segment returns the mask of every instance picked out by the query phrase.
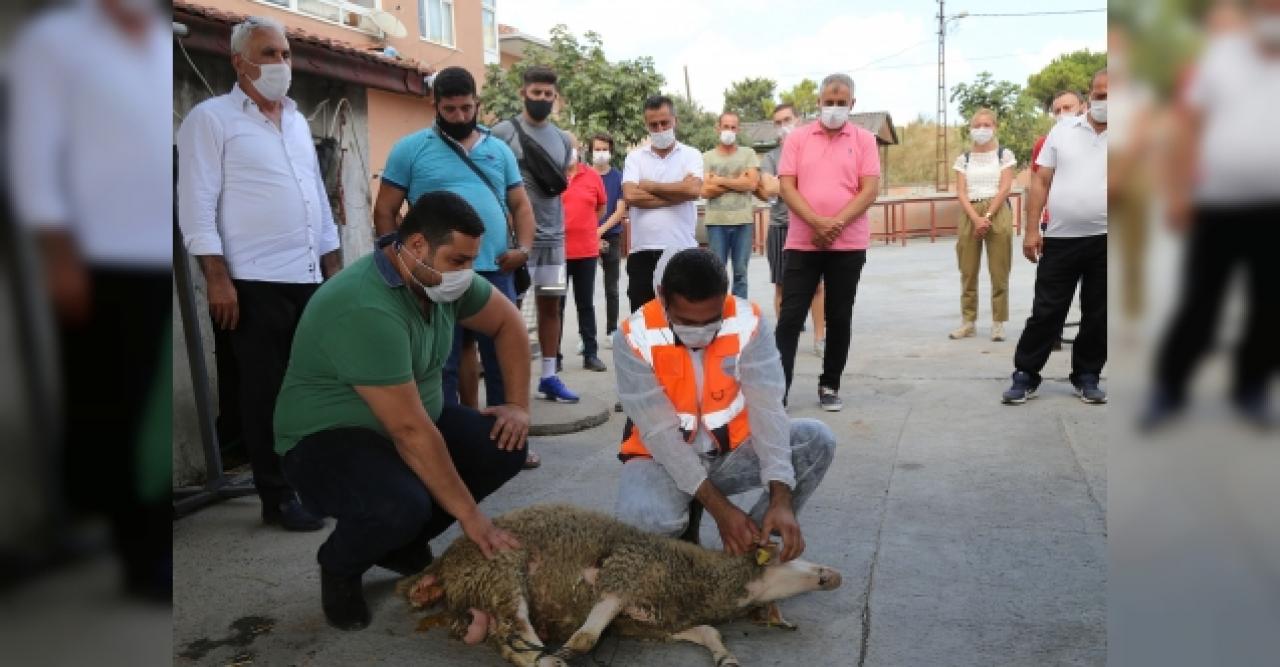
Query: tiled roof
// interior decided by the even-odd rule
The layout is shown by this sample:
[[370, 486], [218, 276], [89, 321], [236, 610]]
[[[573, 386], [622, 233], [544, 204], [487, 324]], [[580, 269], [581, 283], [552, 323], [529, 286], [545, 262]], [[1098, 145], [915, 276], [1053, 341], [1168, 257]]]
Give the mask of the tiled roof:
[[[389, 65], [427, 75], [433, 72], [428, 66], [413, 59], [388, 56], [379, 51], [361, 47], [352, 43], [315, 34], [298, 27], [286, 24], [286, 37], [292, 42], [301, 42], [374, 63]], [[183, 0], [174, 0], [172, 4], [176, 21], [181, 21], [181, 14], [187, 14], [232, 26], [243, 21], [249, 16]]]

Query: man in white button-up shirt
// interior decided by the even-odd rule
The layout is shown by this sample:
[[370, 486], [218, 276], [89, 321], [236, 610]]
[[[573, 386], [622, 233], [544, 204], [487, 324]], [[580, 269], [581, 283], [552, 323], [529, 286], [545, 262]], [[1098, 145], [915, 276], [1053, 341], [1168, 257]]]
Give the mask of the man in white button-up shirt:
[[283, 477], [273, 446], [272, 420], [276, 398], [286, 369], [293, 335], [305, 305], [322, 280], [340, 269], [339, 242], [307, 121], [286, 94], [290, 79], [290, 53], [283, 26], [273, 20], [253, 17], [233, 29], [231, 41], [237, 84], [230, 93], [202, 102], [187, 115], [178, 133], [179, 171], [178, 197], [179, 221], [187, 250], [198, 259], [206, 279], [213, 325], [228, 332], [238, 369], [243, 439], [249, 454], [265, 521], [292, 530], [319, 530], [324, 523], [304, 510]]

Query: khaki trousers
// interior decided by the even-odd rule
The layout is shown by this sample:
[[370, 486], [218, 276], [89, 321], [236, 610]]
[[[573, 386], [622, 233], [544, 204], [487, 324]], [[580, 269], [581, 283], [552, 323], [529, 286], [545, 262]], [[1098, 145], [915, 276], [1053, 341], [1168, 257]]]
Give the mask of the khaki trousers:
[[[992, 322], [1004, 322], [1008, 320], [1008, 281], [1011, 268], [1013, 233], [1012, 212], [1008, 205], [1002, 205], [1000, 210], [992, 218], [992, 225], [982, 240], [974, 236], [974, 223], [962, 212], [960, 217], [956, 247], [957, 260], [961, 275], [961, 307], [964, 322], [976, 322], [978, 305], [978, 276], [981, 264], [982, 250], [985, 244], [988, 261], [988, 268], [992, 289]], [[984, 215], [989, 205], [989, 200], [972, 203], [979, 215]]]

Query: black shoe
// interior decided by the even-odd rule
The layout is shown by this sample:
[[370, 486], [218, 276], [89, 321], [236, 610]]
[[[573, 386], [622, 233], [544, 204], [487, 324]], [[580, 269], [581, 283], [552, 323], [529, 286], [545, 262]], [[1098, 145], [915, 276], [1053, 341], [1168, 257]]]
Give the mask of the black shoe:
[[379, 567], [395, 572], [403, 576], [408, 576], [420, 573], [433, 562], [433, 554], [429, 544], [425, 542], [415, 541], [389, 553], [375, 563]]
[[330, 625], [341, 630], [359, 630], [369, 626], [371, 619], [371, 614], [363, 595], [360, 575], [340, 575], [327, 572], [321, 567], [321, 583], [322, 605], [325, 616]]
[[614, 408], [614, 412], [621, 413], [624, 411], [620, 400], [615, 403]]
[[1035, 381], [1029, 373], [1022, 371], [1015, 371], [1012, 376], [1013, 383], [1011, 387], [1002, 394], [1002, 403], [1010, 405], [1024, 404], [1029, 399], [1034, 398], [1039, 385], [1039, 381]]
[[1263, 431], [1268, 431], [1274, 428], [1274, 421], [1268, 409], [1268, 401], [1265, 392], [1249, 392], [1251, 393], [1238, 394], [1232, 398], [1232, 404], [1238, 416], [1248, 425]]
[[1075, 388], [1077, 394], [1081, 401], [1087, 404], [1105, 404], [1107, 400], [1106, 392], [1099, 386], [1100, 379], [1097, 375], [1089, 374], [1082, 374], [1082, 375], [1072, 378], [1071, 382]]
[[1168, 391], [1157, 390], [1150, 400], [1138, 423], [1139, 430], [1145, 433], [1153, 433], [1165, 427], [1181, 415], [1185, 406], [1185, 401], [1172, 396]]
[[324, 529], [324, 523], [323, 519], [312, 514], [304, 508], [295, 497], [277, 505], [264, 505], [262, 515], [264, 523], [271, 525], [279, 525], [286, 530], [297, 532], [310, 532]]
[[591, 356], [589, 357], [584, 357], [583, 368], [587, 370], [598, 372], [605, 372], [608, 370], [606, 365], [596, 356]]
[[556, 361], [556, 373], [558, 374], [563, 372], [563, 357], [558, 355]]

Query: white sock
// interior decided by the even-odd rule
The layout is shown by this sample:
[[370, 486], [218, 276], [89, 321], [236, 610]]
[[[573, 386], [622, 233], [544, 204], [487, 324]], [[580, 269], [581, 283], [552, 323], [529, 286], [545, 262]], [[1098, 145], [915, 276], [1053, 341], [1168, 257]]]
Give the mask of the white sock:
[[541, 361], [542, 365], [542, 379], [550, 378], [556, 375], [556, 360], [554, 357], [548, 358], [544, 357]]

